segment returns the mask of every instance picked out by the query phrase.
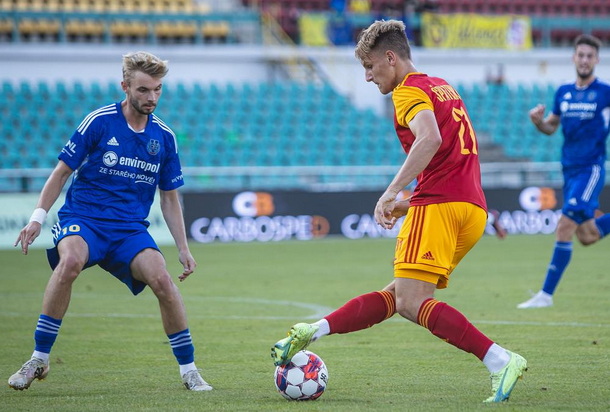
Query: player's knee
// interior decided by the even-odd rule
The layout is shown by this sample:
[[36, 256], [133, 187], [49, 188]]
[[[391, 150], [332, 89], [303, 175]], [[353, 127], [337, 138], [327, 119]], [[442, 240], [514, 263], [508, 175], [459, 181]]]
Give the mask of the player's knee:
[[599, 238], [592, 235], [579, 235], [577, 237], [580, 243], [584, 246], [588, 246], [593, 244], [596, 243]]
[[74, 255], [69, 255], [65, 256], [61, 256], [58, 264], [54, 271], [53, 275], [57, 278], [61, 279], [62, 281], [71, 282], [75, 280], [82, 270], [86, 262], [78, 256]]
[[600, 235], [599, 231], [595, 225], [592, 220], [584, 223], [579, 226], [575, 233], [578, 240], [583, 246], [588, 246], [595, 243], [600, 239]]
[[176, 286], [167, 272], [163, 272], [156, 276], [151, 278], [147, 281], [148, 285], [153, 291], [160, 299], [173, 296], [177, 290]]

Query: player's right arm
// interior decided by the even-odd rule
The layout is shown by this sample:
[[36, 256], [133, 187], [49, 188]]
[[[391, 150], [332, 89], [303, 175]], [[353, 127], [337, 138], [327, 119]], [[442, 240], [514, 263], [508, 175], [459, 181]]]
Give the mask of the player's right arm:
[[529, 111], [529, 116], [532, 122], [536, 127], [540, 131], [545, 134], [550, 135], [554, 133], [557, 129], [560, 123], [560, 117], [551, 112], [546, 118], [544, 117], [545, 109], [545, 105], [539, 104], [535, 107]]
[[47, 180], [41, 192], [36, 208], [36, 210], [41, 209], [44, 211], [42, 218], [35, 212], [38, 216], [36, 220], [32, 220], [22, 229], [14, 245], [16, 247], [21, 243], [22, 254], [27, 254], [29, 247], [39, 235], [41, 231], [42, 223], [37, 220], [43, 220], [44, 218], [59, 196], [66, 182], [73, 171], [67, 164], [60, 160]]
[[428, 165], [438, 150], [442, 142], [440, 131], [433, 111], [428, 109], [423, 109], [417, 113], [408, 123], [409, 128], [411, 129], [415, 137], [414, 142], [405, 161], [384, 193], [379, 199], [375, 208], [374, 215], [376, 222], [380, 225], [388, 229], [392, 228], [396, 222], [396, 218], [392, 216], [392, 211], [394, 207], [397, 194], [416, 178]]

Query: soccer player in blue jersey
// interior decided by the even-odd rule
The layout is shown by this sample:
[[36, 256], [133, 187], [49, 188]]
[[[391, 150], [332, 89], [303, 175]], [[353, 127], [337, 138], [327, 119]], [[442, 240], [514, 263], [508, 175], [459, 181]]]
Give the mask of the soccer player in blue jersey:
[[596, 210], [599, 205], [599, 196], [605, 181], [606, 140], [609, 132], [610, 114], [610, 85], [598, 79], [594, 74], [594, 70], [599, 61], [600, 40], [590, 35], [581, 35], [576, 39], [573, 57], [577, 75], [576, 82], [560, 86], [556, 92], [552, 112], [544, 118], [545, 109], [544, 105], [539, 105], [529, 111], [531, 122], [543, 133], [551, 135], [561, 126], [564, 138], [561, 160], [564, 180], [562, 213], [556, 229], [556, 241], [553, 254], [541, 290], [530, 299], [518, 305], [517, 308], [534, 308], [553, 306], [553, 294], [571, 258], [572, 252], [572, 241], [574, 234], [583, 245], [589, 245], [598, 241], [610, 232], [610, 213], [596, 217]]
[[41, 313], [34, 333], [35, 349], [30, 359], [7, 382], [16, 390], [27, 389], [35, 379], [44, 379], [49, 371], [49, 355], [69, 305], [73, 282], [85, 268], [98, 265], [120, 280], [136, 295], [148, 285], [158, 299], [164, 329], [179, 366], [183, 383], [188, 390], [209, 391], [213, 388], [204, 381], [194, 362], [194, 349], [180, 292], [167, 271], [164, 258], [148, 231], [146, 219], [158, 187], [163, 215], [176, 244], [184, 270], [178, 280], [183, 281], [195, 271], [196, 263], [188, 247], [182, 211], [177, 189], [184, 184], [175, 136], [171, 129], [153, 113], [162, 93], [162, 81], [168, 70], [167, 62], [147, 52], [137, 52], [123, 56], [123, 79], [121, 84], [126, 96], [123, 101], [104, 106], [86, 116], [58, 156], [59, 161], [43, 188], [36, 208], [29, 222], [21, 231], [15, 243], [27, 255], [29, 246], [38, 236], [47, 213], [59, 196], [68, 178], [74, 174], [63, 205], [58, 212], [59, 222], [53, 229], [55, 247], [48, 250], [48, 258], [53, 271], [44, 294]]

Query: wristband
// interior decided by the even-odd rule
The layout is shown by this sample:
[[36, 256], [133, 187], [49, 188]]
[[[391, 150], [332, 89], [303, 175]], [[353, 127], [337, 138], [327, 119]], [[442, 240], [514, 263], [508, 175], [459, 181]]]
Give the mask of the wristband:
[[42, 208], [36, 208], [32, 214], [30, 218], [29, 222], [37, 222], [42, 225], [44, 222], [47, 216], [47, 212]]

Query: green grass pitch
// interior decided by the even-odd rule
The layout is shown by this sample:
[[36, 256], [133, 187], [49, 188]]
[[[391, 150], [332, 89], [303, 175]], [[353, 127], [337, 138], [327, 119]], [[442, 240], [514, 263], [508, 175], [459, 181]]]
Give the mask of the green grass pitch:
[[[215, 390], [209, 393], [190, 393], [182, 387], [177, 367], [161, 325], [156, 299], [148, 289], [135, 298], [122, 284], [98, 268], [86, 269], [75, 283], [70, 307], [51, 355], [51, 371], [47, 379], [22, 392], [10, 390], [5, 381], [32, 354], [33, 332], [40, 310], [42, 294], [50, 272], [43, 250], [34, 250], [26, 257], [17, 250], [0, 251], [0, 335], [0, 377], [6, 384], [0, 392], [0, 410], [85, 411], [467, 411], [501, 408], [505, 411], [608, 411], [610, 406], [610, 276], [606, 241], [588, 248], [576, 245], [571, 264], [555, 296], [555, 308], [519, 311], [515, 306], [540, 287], [555, 239], [551, 236], [510, 236], [504, 241], [486, 235], [453, 274], [449, 287], [435, 296], [461, 310], [477, 327], [500, 344], [527, 357], [530, 368], [506, 405], [482, 405], [490, 390], [487, 369], [472, 355], [466, 354], [432, 336], [427, 330], [397, 317], [359, 333], [328, 336], [309, 347], [326, 361], [330, 377], [326, 393], [316, 402], [289, 402], [275, 391], [269, 348], [297, 321], [313, 321], [357, 295], [382, 288], [391, 281], [394, 242], [389, 239], [350, 240], [334, 238], [308, 242], [191, 245], [199, 265], [195, 274], [179, 286], [184, 298], [196, 350], [196, 361]], [[181, 272], [175, 249], [167, 246], [164, 250], [170, 271], [177, 276]]]

